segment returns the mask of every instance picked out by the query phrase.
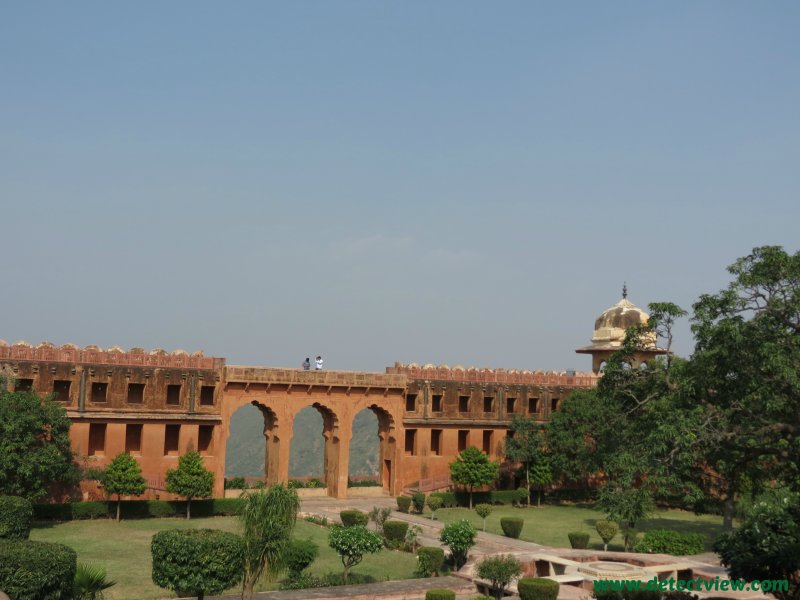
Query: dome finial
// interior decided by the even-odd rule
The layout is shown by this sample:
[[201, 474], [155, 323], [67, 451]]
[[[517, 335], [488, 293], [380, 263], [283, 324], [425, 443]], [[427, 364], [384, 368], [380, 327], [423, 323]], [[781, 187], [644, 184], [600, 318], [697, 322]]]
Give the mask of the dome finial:
[[627, 297], [627, 286], [625, 281], [623, 284], [622, 295], [623, 299], [626, 299]]

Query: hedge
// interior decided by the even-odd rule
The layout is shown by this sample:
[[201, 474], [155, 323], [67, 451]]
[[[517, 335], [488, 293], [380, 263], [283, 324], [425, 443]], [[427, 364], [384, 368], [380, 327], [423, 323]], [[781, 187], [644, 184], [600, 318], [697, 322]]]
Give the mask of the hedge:
[[412, 495], [412, 503], [414, 507], [415, 513], [422, 514], [425, 506], [426, 496], [423, 492], [417, 492]]
[[64, 598], [71, 598], [77, 565], [77, 556], [75, 551], [65, 545], [24, 540], [0, 540], [0, 589], [13, 599], [57, 600]]
[[[492, 504], [516, 504], [519, 500], [519, 494], [518, 490], [495, 490], [483, 492], [474, 492], [473, 497], [473, 504], [483, 503]], [[442, 507], [449, 508], [460, 506], [469, 506], [469, 496], [468, 492], [456, 491], [448, 492], [432, 492], [428, 497], [439, 497], [442, 501]]]
[[398, 545], [403, 543], [409, 527], [408, 523], [404, 521], [392, 520], [388, 520], [384, 522], [383, 531], [385, 537], [390, 544]]
[[348, 527], [359, 525], [366, 526], [370, 520], [366, 513], [356, 510], [344, 510], [340, 512], [340, 519], [343, 526]]
[[659, 553], [675, 555], [689, 555], [698, 554], [704, 551], [704, 543], [705, 539], [702, 534], [692, 533], [681, 533], [669, 530], [653, 530], [645, 533], [643, 539], [635, 545], [634, 551], [641, 553]]
[[[100, 518], [109, 518], [113, 512], [112, 502], [98, 501], [58, 504], [38, 504], [33, 506], [33, 515], [35, 520], [50, 520], [59, 521], [82, 520]], [[123, 501], [121, 505], [121, 514], [124, 519], [143, 518], [185, 517], [186, 512], [186, 502], [182, 501], [142, 500], [138, 501]], [[197, 500], [192, 501], [192, 512], [194, 516], [200, 517], [236, 515], [240, 512], [243, 502], [241, 498], [218, 498], [220, 499]]]
[[426, 591], [425, 600], [455, 600], [456, 595], [454, 591], [447, 589], [431, 589]]
[[291, 578], [297, 578], [303, 570], [312, 564], [317, 557], [319, 552], [319, 547], [312, 540], [292, 539], [287, 546], [284, 558]]
[[396, 500], [399, 512], [408, 513], [410, 508], [412, 499], [407, 496], [397, 496]]
[[500, 519], [500, 524], [505, 536], [516, 539], [518, 539], [521, 533], [524, 523], [523, 519], [519, 518], [504, 517]]
[[557, 600], [559, 590], [559, 586], [558, 582], [548, 579], [540, 578], [522, 578], [517, 583], [518, 592], [521, 600]]
[[444, 564], [444, 549], [440, 547], [428, 546], [420, 547], [417, 554], [418, 562], [415, 575], [419, 577], [425, 577], [438, 576]]
[[32, 504], [27, 499], [16, 496], [0, 496], [0, 539], [19, 540], [24, 540], [28, 539], [30, 533], [33, 510]]
[[568, 536], [572, 549], [587, 549], [588, 547], [590, 537], [589, 533], [583, 532], [569, 532]]

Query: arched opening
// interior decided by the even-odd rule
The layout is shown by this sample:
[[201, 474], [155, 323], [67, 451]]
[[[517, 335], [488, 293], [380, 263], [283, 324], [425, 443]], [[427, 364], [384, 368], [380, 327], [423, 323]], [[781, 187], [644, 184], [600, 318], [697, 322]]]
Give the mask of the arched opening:
[[300, 410], [294, 417], [292, 438], [289, 456], [289, 477], [303, 481], [307, 485], [312, 481], [311, 486], [325, 486], [331, 495], [335, 495], [338, 485], [339, 460], [338, 449], [339, 444], [338, 419], [330, 409], [317, 403]]
[[358, 413], [354, 418], [350, 443], [349, 472], [349, 477], [355, 480], [371, 480], [379, 482], [386, 491], [392, 492], [392, 486], [394, 467], [393, 461], [395, 446], [394, 422], [390, 414], [382, 408], [376, 405], [371, 405]]
[[226, 451], [225, 478], [240, 477], [263, 480], [268, 484], [277, 483], [279, 479], [278, 467], [279, 463], [279, 440], [277, 434], [277, 419], [275, 413], [269, 408], [255, 402], [240, 408], [231, 416]]

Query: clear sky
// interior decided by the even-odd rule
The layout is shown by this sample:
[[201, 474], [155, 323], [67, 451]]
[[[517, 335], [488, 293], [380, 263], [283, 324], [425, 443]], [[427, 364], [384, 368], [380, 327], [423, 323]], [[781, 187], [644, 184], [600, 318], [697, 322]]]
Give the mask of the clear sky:
[[[530, 369], [589, 369], [589, 358], [572, 352], [588, 342], [596, 315], [619, 299], [623, 280], [637, 305], [669, 299], [688, 308], [700, 293], [717, 291], [729, 280], [724, 267], [759, 244], [778, 244], [796, 252], [800, 238], [800, 6], [799, 2], [372, 2], [4, 2], [0, 8], [0, 217], [3, 254], [0, 339], [201, 350], [234, 363], [291, 366], [322, 353], [329, 368], [381, 370], [395, 360]], [[688, 328], [683, 328], [677, 349], [691, 352]]]

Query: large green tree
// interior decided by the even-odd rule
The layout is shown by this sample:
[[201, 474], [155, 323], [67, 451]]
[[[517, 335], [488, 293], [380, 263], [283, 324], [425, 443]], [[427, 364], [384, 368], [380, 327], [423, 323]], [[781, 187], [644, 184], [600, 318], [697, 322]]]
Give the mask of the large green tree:
[[[509, 427], [511, 435], [506, 437], [504, 447], [504, 454], [509, 461], [521, 464], [525, 474], [526, 487], [530, 489], [532, 481], [532, 470], [536, 469], [539, 476], [539, 482], [544, 482], [546, 473], [541, 468], [547, 468], [547, 458], [544, 447], [544, 436], [542, 432], [542, 426], [533, 418], [520, 415], [514, 415]], [[538, 495], [540, 501], [541, 491]], [[530, 501], [528, 496], [528, 506]]]
[[179, 458], [179, 463], [177, 469], [169, 469], [166, 474], [166, 490], [171, 493], [186, 498], [186, 518], [191, 519], [191, 502], [193, 498], [207, 498], [211, 496], [213, 491], [214, 475], [204, 467], [202, 456], [196, 451], [190, 451]]
[[696, 349], [691, 361], [696, 401], [705, 410], [706, 426], [702, 429], [701, 440], [709, 469], [704, 480], [708, 488], [725, 498], [725, 526], [731, 528], [736, 496], [746, 489], [757, 489], [767, 482], [783, 482], [797, 490], [800, 486], [800, 304], [800, 252], [790, 255], [781, 247], [767, 246], [754, 249], [751, 254], [738, 260], [727, 269], [734, 278], [727, 288], [715, 294], [703, 295], [694, 306], [692, 328], [696, 341]]
[[120, 521], [121, 509], [121, 496], [139, 496], [146, 491], [147, 485], [138, 462], [130, 455], [126, 453], [121, 453], [115, 457], [102, 473], [99, 480], [100, 485], [109, 496], [117, 495], [116, 512], [116, 520]]
[[74, 485], [80, 477], [74, 464], [69, 435], [70, 422], [63, 407], [49, 398], [40, 398], [36, 392], [30, 391], [9, 392], [7, 388], [8, 382], [0, 374], [0, 495], [22, 496], [34, 501], [46, 496], [54, 484]]
[[459, 453], [455, 461], [450, 464], [450, 472], [452, 481], [457, 484], [465, 486], [469, 489], [469, 508], [472, 509], [472, 499], [474, 488], [492, 484], [497, 480], [499, 473], [499, 463], [490, 460], [487, 454], [472, 445]]
[[343, 584], [348, 584], [349, 569], [361, 562], [365, 554], [378, 552], [383, 549], [384, 545], [382, 538], [362, 525], [355, 525], [350, 527], [334, 526], [329, 533], [329, 546], [339, 554], [343, 565]]

